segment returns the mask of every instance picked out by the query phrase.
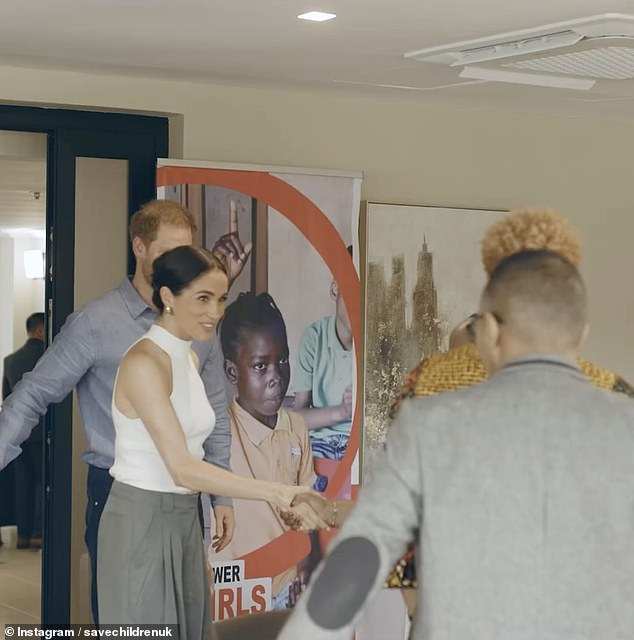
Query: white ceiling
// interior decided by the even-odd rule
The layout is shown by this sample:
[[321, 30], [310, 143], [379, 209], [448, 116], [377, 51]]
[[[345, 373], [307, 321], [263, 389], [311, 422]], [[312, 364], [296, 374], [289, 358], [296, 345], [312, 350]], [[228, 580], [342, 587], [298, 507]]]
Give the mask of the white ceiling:
[[[459, 79], [459, 69], [403, 58], [404, 52], [610, 12], [634, 15], [634, 0], [534, 0], [522, 3], [503, 0], [310, 0], [91, 0], [2, 0], [0, 7], [0, 63], [38, 67], [71, 69], [174, 78], [249, 86], [290, 87], [377, 96], [393, 100], [412, 100], [466, 107], [489, 107], [590, 117], [634, 120], [634, 79], [605, 84], [590, 92], [519, 86], [493, 82], [475, 83]], [[313, 23], [297, 20], [298, 13], [317, 9], [338, 14], [336, 21]]]
[[[460, 68], [403, 58], [406, 52], [610, 12], [634, 15], [634, 0], [534, 0], [520, 3], [507, 0], [315, 0], [65, 0], [1, 0], [0, 5], [0, 64], [181, 79], [237, 85], [324, 91], [469, 108], [495, 108], [581, 117], [618, 119], [634, 122], [634, 79], [599, 83], [589, 92], [460, 79]], [[37, 171], [30, 158], [8, 159], [21, 186], [5, 184], [12, 181], [9, 165], [0, 165], [0, 214], [10, 208], [13, 216], [43, 216], [44, 199], [35, 202], [28, 192], [43, 191], [43, 164]], [[338, 19], [316, 24], [297, 20], [297, 14], [316, 9], [338, 14]], [[6, 215], [0, 226], [22, 225], [20, 220], [8, 221]]]

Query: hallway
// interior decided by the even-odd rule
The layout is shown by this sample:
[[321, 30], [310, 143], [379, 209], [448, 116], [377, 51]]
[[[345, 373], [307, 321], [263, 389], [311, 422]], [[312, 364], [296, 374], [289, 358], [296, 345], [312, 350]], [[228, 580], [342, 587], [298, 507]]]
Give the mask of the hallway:
[[39, 623], [40, 619], [41, 567], [41, 551], [25, 550], [16, 550], [15, 546], [17, 533], [15, 527], [1, 527], [3, 544], [0, 548], [0, 632], [4, 638], [4, 628], [6, 624], [24, 623], [31, 624]]

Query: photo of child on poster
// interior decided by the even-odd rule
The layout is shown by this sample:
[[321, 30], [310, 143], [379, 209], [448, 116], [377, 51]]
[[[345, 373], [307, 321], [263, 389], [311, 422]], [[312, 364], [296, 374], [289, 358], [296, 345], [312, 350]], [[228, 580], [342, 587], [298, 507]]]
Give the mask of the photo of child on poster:
[[[252, 191], [218, 185], [210, 178], [208, 183], [164, 183], [164, 197], [184, 203], [197, 219], [198, 243], [211, 250], [223, 245], [228, 252], [236, 249], [244, 262], [229, 276], [231, 283], [226, 311], [218, 335], [223, 351], [232, 434], [231, 465], [233, 472], [252, 478], [309, 486], [331, 498], [351, 499], [351, 485], [358, 483], [354, 471], [359, 438], [351, 439], [356, 403], [356, 348], [352, 324], [348, 308], [358, 309], [359, 283], [355, 281], [357, 300], [350, 303], [350, 282], [340, 287], [341, 269], [326, 262], [308, 224], [299, 229], [286, 211], [282, 213]], [[215, 526], [212, 508], [205, 507], [207, 555], [212, 583], [214, 620], [263, 611], [293, 607], [323, 553], [327, 536], [290, 531], [274, 509], [266, 502], [234, 500], [235, 531], [231, 543], [219, 553], [211, 545]], [[352, 241], [358, 213], [358, 178], [300, 174], [276, 174], [288, 188], [298, 191], [318, 207], [340, 247], [338, 257], [352, 264]]]
[[[303, 419], [296, 413], [282, 407], [290, 380], [289, 350], [284, 319], [273, 299], [268, 293], [255, 294], [242, 292], [227, 308], [220, 329], [220, 338], [225, 361], [225, 374], [237, 391], [229, 410], [232, 434], [231, 465], [234, 473], [255, 479], [320, 488], [314, 469], [308, 432]], [[271, 542], [285, 533], [287, 529], [276, 509], [267, 502], [233, 499], [236, 527], [232, 540], [226, 548], [215, 554], [215, 562], [239, 558]], [[270, 610], [286, 609], [294, 605], [318, 559], [318, 554], [309, 553], [296, 565], [291, 565], [272, 576]]]

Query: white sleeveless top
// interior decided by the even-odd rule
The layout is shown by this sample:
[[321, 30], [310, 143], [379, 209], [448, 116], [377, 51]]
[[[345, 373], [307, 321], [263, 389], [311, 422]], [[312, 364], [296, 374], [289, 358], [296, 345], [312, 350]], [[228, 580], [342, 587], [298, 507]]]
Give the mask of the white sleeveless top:
[[[172, 391], [170, 399], [185, 436], [190, 453], [198, 459], [203, 459], [204, 454], [203, 443], [215, 427], [215, 415], [206, 395], [203, 383], [193, 360], [190, 341], [182, 340], [155, 323], [140, 340], [147, 339], [151, 340], [170, 356], [172, 369]], [[113, 390], [112, 414], [115, 431], [115, 454], [110, 473], [117, 481], [147, 490], [182, 494], [195, 493], [174, 483], [155, 445], [141, 419], [126, 417], [115, 405]]]

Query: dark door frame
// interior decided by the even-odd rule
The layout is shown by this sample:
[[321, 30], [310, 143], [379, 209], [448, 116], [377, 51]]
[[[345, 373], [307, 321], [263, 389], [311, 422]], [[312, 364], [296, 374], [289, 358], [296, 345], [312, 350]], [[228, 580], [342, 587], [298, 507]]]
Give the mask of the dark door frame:
[[[0, 129], [48, 134], [47, 160], [46, 225], [47, 229], [46, 252], [47, 258], [45, 292], [48, 309], [49, 342], [57, 334], [67, 317], [74, 309], [75, 164], [77, 156], [128, 160], [128, 216], [156, 195], [156, 158], [168, 156], [168, 118], [140, 115], [0, 105]], [[72, 440], [72, 403], [69, 397], [61, 403], [49, 407], [46, 423], [44, 477], [44, 541], [42, 563], [42, 624], [68, 624], [70, 620], [71, 584]], [[133, 271], [132, 253], [128, 252], [128, 273]]]

